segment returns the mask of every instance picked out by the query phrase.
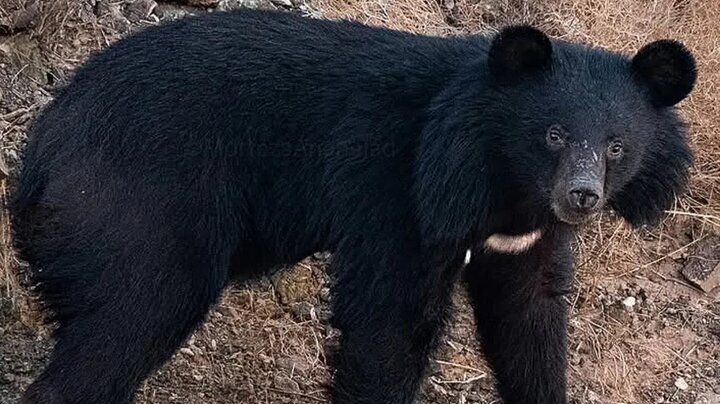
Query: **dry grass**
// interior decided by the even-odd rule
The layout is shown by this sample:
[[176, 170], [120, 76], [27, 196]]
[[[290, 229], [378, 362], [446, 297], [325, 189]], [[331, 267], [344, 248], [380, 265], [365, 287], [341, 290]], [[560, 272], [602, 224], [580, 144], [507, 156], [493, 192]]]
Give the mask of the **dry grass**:
[[[21, 290], [19, 286], [17, 278], [9, 269], [16, 267], [16, 261], [11, 246], [9, 222], [6, 209], [0, 209], [0, 266], [2, 270], [0, 273], [0, 286], [2, 286], [2, 293], [9, 297], [12, 304], [15, 306], [20, 299]], [[0, 202], [4, 205], [7, 194], [7, 186], [4, 180], [0, 180]]]
[[[44, 88], [49, 75], [56, 81], [67, 79], [68, 73], [92, 52], [102, 48], [120, 36], [118, 32], [101, 23], [101, 17], [95, 19], [87, 3], [71, 0], [0, 0], [0, 67], [10, 70], [9, 81], [2, 80], [6, 75], [0, 70], [0, 159], [13, 171], [17, 168], [20, 152], [33, 117], [52, 96]], [[37, 315], [17, 272], [17, 263], [11, 247], [9, 218], [5, 207], [9, 199], [9, 180], [0, 174], [0, 298], [10, 302], [19, 317], [28, 323], [37, 323]], [[2, 36], [3, 30], [14, 35]]]
[[[666, 37], [682, 40], [696, 54], [699, 64], [699, 82], [691, 97], [682, 103], [681, 109], [690, 126], [691, 140], [696, 156], [689, 193], [679, 199], [665, 222], [653, 231], [635, 232], [614, 218], [604, 217], [588, 229], [578, 243], [580, 255], [577, 293], [569, 298], [574, 310], [571, 326], [571, 379], [583, 386], [589, 386], [611, 402], [650, 402], [655, 395], [650, 391], [662, 377], [703, 366], [695, 355], [694, 347], [684, 343], [693, 339], [693, 323], [704, 316], [703, 296], [687, 302], [676, 297], [691, 288], [674, 272], [666, 268], [696, 244], [720, 230], [720, 99], [720, 2], [712, 0], [318, 0], [312, 3], [325, 17], [355, 19], [369, 24], [439, 35], [457, 35], [491, 30], [508, 23], [525, 22], [537, 25], [556, 37], [604, 46], [630, 54], [650, 40]], [[45, 63], [65, 69], [77, 65], [91, 51], [105, 46], [117, 37], [117, 31], [106, 29], [96, 21], [78, 17], [84, 5], [70, 0], [37, 2], [41, 18], [31, 35], [43, 52]], [[264, 321], [262, 313], [256, 313], [260, 329], [267, 329], [266, 344], [299, 342], [298, 346], [278, 348], [288, 356], [303, 356], [313, 367], [309, 374], [323, 371], [322, 350], [302, 323], [281, 321], [273, 310]], [[3, 209], [0, 213], [0, 297], [27, 313], [27, 298], [16, 274], [16, 263], [11, 251], [7, 217]], [[35, 102], [7, 105], [0, 96], [0, 151], [13, 164], [27, 128], [26, 113], [16, 114], [22, 107], [33, 113], [39, 106]], [[647, 298], [664, 302], [661, 312], [638, 312], [632, 322], [614, 311], [613, 288], [633, 284], [626, 294], [639, 295], [654, 278], [672, 287], [663, 286]], [[250, 291], [248, 302], [227, 301], [217, 309], [228, 317], [227, 326], [232, 327], [247, 313], [233, 314], [234, 308], [247, 306], [248, 313], [257, 311]], [[28, 3], [24, 0], [0, 0], [0, 21]], [[668, 327], [645, 333], [652, 316], [663, 316], [672, 309]], [[7, 184], [0, 179], [0, 202], [7, 199]], [[218, 354], [213, 366], [221, 367], [225, 356]], [[572, 362], [576, 356], [590, 357], [592, 361]], [[462, 349], [462, 355], [473, 356], [475, 351]], [[232, 382], [235, 371], [229, 370], [227, 383]], [[483, 372], [472, 367], [472, 373], [479, 375]]]

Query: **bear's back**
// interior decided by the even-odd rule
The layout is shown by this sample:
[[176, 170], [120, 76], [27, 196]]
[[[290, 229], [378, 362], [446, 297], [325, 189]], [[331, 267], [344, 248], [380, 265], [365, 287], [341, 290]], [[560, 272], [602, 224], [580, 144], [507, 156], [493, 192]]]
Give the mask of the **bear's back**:
[[[419, 113], [439, 91], [463, 56], [472, 57], [472, 51], [482, 56], [486, 40], [448, 39], [420, 36], [346, 22], [313, 20], [290, 14], [245, 10], [185, 19], [150, 28], [119, 41], [105, 51], [90, 58], [37, 121], [28, 151], [33, 154], [37, 142], [71, 150], [90, 149], [116, 154], [121, 158], [138, 158], [164, 152], [173, 156], [185, 155], [190, 150], [201, 150], [217, 146], [218, 141], [227, 148], [233, 140], [272, 142], [295, 140], [290, 135], [312, 141], [336, 128], [351, 110], [362, 109], [371, 120], [373, 113], [392, 114], [393, 109], [402, 110], [402, 114]], [[52, 156], [44, 156], [47, 164], [52, 162]]]
[[[356, 202], [338, 199], [372, 191], [388, 195], [378, 184], [392, 179], [403, 187], [386, 186], [403, 193], [411, 180], [412, 151], [422, 127], [428, 105], [464, 60], [483, 58], [487, 45], [485, 38], [458, 39], [427, 37], [350, 23], [313, 20], [286, 13], [239, 11], [188, 18], [148, 29], [121, 40], [88, 60], [35, 122], [15, 195], [16, 213], [39, 203], [68, 207], [89, 204], [109, 207], [121, 194], [125, 202], [147, 207], [166, 199], [168, 212], [190, 209], [190, 201], [180, 195], [195, 195], [200, 200], [246, 201], [245, 195], [253, 195], [247, 206], [264, 206], [263, 213], [281, 210], [298, 222], [307, 218], [313, 206], [343, 205], [348, 210]], [[283, 189], [294, 201], [277, 200], [275, 188]], [[347, 180], [362, 171], [363, 183]], [[257, 222], [277, 220], [273, 218], [256, 217]]]

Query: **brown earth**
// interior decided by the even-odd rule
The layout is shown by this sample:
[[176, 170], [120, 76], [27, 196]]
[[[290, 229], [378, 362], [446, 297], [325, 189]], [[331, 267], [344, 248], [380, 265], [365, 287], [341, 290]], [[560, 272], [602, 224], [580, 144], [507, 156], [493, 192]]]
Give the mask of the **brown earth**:
[[[188, 0], [178, 3], [156, 3], [151, 0], [0, 0], [0, 196], [8, 197], [2, 169], [14, 170], [32, 117], [52, 98], [53, 88], [67, 81], [75, 67], [89, 55], [128, 33], [160, 21], [208, 11], [197, 4], [227, 9], [239, 6], [285, 8], [327, 18], [353, 18], [363, 22], [426, 33], [452, 35], [490, 30], [508, 22], [530, 22], [542, 27], [554, 36], [598, 44], [629, 53], [650, 40], [665, 36], [681, 39], [697, 54], [700, 65], [700, 80], [693, 96], [682, 105], [697, 155], [690, 193], [679, 200], [668, 221], [653, 231], [632, 232], [614, 218], [605, 217], [587, 228], [578, 242], [579, 263], [576, 292], [568, 298], [573, 307], [570, 331], [570, 394], [574, 403], [720, 403], [720, 289], [713, 279], [701, 285], [685, 278], [682, 273], [692, 274], [720, 260], [720, 197], [720, 140], [719, 132], [720, 94], [720, 2], [709, 0], [392, 0], [317, 0], [313, 2], [272, 0]], [[327, 258], [310, 258], [282, 274], [250, 284], [230, 287], [204, 324], [166, 366], [144, 384], [136, 400], [140, 403], [327, 403], [327, 386], [330, 375], [326, 355], [337, 343], [337, 332], [328, 326]], [[14, 403], [46, 361], [52, 343], [24, 279], [24, 269], [11, 254], [6, 212], [0, 209], [0, 403]], [[492, 380], [473, 335], [473, 319], [461, 291], [455, 298], [456, 314], [433, 364], [421, 402], [444, 404], [497, 402]]]

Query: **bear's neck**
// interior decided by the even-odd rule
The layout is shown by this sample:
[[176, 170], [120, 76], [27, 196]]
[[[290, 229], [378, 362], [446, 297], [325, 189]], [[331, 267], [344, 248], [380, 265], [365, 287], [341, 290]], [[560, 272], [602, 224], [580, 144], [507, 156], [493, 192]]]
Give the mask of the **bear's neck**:
[[550, 209], [545, 207], [540, 197], [522, 192], [512, 192], [501, 190], [490, 197], [488, 221], [483, 228], [483, 236], [487, 237], [493, 234], [500, 234], [510, 236], [522, 236], [540, 230], [544, 230], [548, 228], [556, 221]]

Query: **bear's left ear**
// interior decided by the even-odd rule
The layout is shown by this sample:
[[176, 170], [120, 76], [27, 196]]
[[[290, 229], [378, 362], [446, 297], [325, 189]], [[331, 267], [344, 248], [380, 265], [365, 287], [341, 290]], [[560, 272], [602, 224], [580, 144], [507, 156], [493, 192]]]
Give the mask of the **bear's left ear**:
[[651, 101], [656, 107], [666, 107], [673, 106], [687, 97], [693, 88], [697, 76], [695, 59], [687, 48], [679, 42], [672, 40], [659, 40], [645, 46], [632, 58], [632, 69], [636, 79], [648, 88]]
[[503, 81], [511, 81], [549, 68], [552, 56], [552, 44], [548, 36], [539, 30], [529, 26], [510, 26], [500, 31], [493, 40], [488, 53], [488, 63], [490, 71], [494, 77]]

